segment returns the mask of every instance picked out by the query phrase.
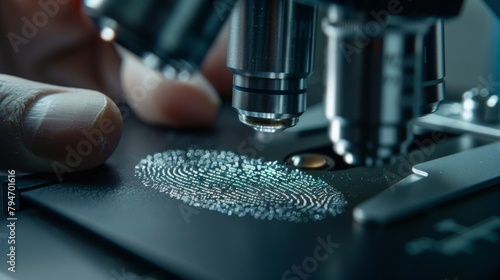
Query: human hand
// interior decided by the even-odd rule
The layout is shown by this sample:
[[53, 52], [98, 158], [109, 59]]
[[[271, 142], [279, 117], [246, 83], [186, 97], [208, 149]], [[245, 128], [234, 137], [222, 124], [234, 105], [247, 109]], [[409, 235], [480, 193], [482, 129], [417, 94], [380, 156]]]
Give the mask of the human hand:
[[[231, 92], [231, 75], [225, 66], [225, 35], [220, 36], [202, 67], [201, 74], [186, 82], [166, 80], [162, 75], [145, 67], [134, 57], [122, 49], [119, 54], [114, 46], [101, 40], [95, 28], [82, 12], [80, 0], [50, 0], [30, 1], [12, 0], [0, 2], [0, 74], [0, 131], [0, 170], [13, 169], [30, 172], [53, 172], [64, 167], [77, 171], [88, 169], [100, 165], [110, 156], [119, 141], [122, 128], [122, 118], [117, 103], [126, 103], [145, 123], [181, 127], [196, 127], [209, 125], [217, 115], [220, 99], [217, 92], [227, 95]], [[79, 164], [68, 166], [68, 156], [75, 152], [83, 158]]]

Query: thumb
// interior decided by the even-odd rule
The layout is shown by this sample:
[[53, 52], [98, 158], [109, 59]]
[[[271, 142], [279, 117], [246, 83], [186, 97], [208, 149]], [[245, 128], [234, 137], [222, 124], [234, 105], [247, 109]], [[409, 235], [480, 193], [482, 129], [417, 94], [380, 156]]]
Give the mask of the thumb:
[[111, 155], [118, 143], [122, 129], [122, 120], [118, 108], [109, 98], [99, 92], [72, 88], [61, 87], [33, 82], [5, 75], [0, 75], [0, 132], [0, 170], [13, 169], [28, 172], [56, 172], [60, 180], [63, 174], [92, 168], [101, 164]]

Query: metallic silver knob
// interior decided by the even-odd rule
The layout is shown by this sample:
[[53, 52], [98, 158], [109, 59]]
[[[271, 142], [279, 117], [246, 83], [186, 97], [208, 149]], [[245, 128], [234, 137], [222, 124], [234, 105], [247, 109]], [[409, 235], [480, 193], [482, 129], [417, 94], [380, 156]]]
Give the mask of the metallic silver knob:
[[313, 64], [314, 44], [316, 33], [316, 9], [312, 6], [306, 5], [293, 0], [240, 0], [235, 7], [231, 18], [228, 45], [227, 65], [234, 75], [233, 84], [233, 106], [238, 112], [240, 121], [260, 132], [274, 133], [296, 125], [299, 117], [306, 109], [307, 91], [306, 80], [312, 72]]
[[485, 88], [474, 88], [462, 94], [462, 103], [463, 109], [462, 116], [464, 120], [471, 121], [483, 122], [487, 123], [496, 122], [500, 121], [500, 108], [499, 99], [498, 95], [494, 94], [492, 89]]

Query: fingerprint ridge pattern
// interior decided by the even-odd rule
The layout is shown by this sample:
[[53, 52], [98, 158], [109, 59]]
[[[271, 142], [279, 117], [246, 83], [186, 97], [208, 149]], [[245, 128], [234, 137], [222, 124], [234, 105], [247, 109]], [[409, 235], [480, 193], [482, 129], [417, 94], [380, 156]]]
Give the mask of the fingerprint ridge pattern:
[[286, 165], [276, 162], [269, 162], [240, 155], [229, 151], [194, 149], [186, 150], [168, 150], [164, 152], [148, 156], [140, 161], [135, 168], [135, 175], [139, 177], [143, 184], [171, 197], [182, 201], [190, 206], [199, 207], [241, 217], [249, 215], [257, 219], [280, 220], [295, 222], [302, 222], [322, 220], [328, 216], [335, 216], [342, 213], [347, 203], [342, 194], [332, 186], [320, 179], [297, 169], [290, 169]]

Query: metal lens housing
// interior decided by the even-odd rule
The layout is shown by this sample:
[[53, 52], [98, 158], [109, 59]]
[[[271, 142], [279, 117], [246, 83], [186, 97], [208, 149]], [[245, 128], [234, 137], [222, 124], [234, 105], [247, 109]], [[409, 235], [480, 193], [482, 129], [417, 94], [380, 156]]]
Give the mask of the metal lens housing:
[[409, 125], [411, 120], [424, 114], [424, 102], [435, 102], [437, 98], [430, 98], [426, 101], [422, 96], [423, 43], [425, 34], [436, 20], [428, 18], [418, 18], [412, 19], [391, 14], [387, 11], [369, 13], [356, 11], [333, 4], [328, 11], [328, 16], [323, 23], [323, 29], [328, 38], [326, 80], [326, 113], [330, 123], [329, 135], [337, 154], [344, 156], [346, 163], [360, 165], [380, 165], [391, 161], [394, 155], [404, 152], [411, 141], [412, 135]]
[[229, 35], [227, 64], [234, 75], [233, 84], [233, 107], [237, 110], [241, 121], [258, 131], [274, 133], [295, 125], [298, 121], [298, 117], [305, 111], [307, 95], [306, 78], [312, 73], [314, 48], [316, 29], [316, 9], [312, 6], [306, 5], [290, 0], [241, 0], [235, 7], [231, 18]]

